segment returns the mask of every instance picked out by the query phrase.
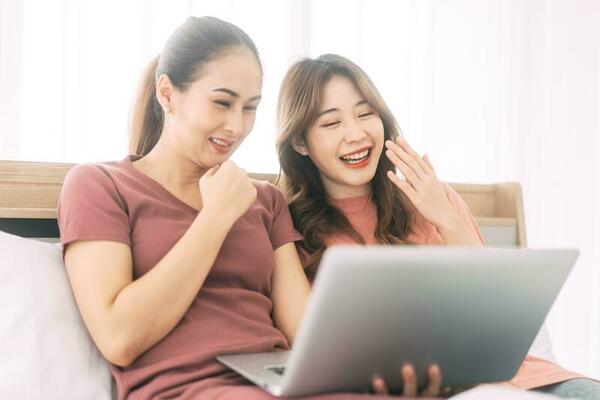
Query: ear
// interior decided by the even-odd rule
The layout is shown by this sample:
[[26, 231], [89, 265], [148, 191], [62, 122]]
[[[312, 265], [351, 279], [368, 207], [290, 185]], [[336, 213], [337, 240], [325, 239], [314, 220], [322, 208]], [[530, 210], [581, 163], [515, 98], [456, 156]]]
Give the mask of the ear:
[[308, 156], [308, 151], [306, 146], [303, 140], [295, 138], [292, 142], [292, 146], [296, 152], [303, 156]]
[[165, 113], [169, 113], [172, 111], [173, 97], [175, 89], [170, 79], [167, 75], [163, 74], [159, 77], [156, 86], [156, 96], [158, 101], [162, 108]]

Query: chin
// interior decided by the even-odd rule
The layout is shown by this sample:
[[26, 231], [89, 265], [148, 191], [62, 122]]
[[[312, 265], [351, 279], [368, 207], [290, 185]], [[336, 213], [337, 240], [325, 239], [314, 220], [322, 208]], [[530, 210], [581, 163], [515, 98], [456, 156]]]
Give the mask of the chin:
[[345, 177], [347, 178], [342, 180], [342, 181], [349, 186], [353, 186], [355, 187], [367, 185], [371, 182], [374, 176], [374, 173], [373, 175], [369, 175], [360, 177]]

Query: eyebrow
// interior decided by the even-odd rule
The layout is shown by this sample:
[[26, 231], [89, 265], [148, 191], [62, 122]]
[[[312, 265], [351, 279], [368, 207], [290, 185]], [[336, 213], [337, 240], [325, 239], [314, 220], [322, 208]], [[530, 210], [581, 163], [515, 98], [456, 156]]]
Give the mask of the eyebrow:
[[[339, 111], [339, 109], [337, 108], [330, 108], [319, 113], [319, 114], [315, 117], [318, 118], [325, 114], [332, 112]], [[362, 101], [357, 102], [354, 107], [369, 103], [365, 100], [360, 100]]]
[[[216, 88], [218, 89], [214, 89], [213, 92], [222, 92], [227, 94], [235, 98], [239, 98], [240, 97], [239, 94], [232, 90], [227, 88]], [[260, 100], [262, 97], [260, 94], [249, 99], [249, 101], [251, 101]]]

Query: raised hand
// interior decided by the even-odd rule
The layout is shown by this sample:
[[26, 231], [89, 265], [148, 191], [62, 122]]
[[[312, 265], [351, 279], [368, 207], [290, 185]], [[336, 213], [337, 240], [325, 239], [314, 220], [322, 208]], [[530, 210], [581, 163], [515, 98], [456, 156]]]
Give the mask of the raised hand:
[[258, 192], [244, 169], [240, 168], [231, 160], [228, 160], [219, 166], [213, 167], [202, 176], [199, 181], [200, 192], [202, 197], [203, 209], [218, 213], [224, 221], [232, 224], [244, 214], [255, 200]]
[[421, 214], [430, 222], [440, 229], [448, 229], [454, 225], [459, 218], [458, 213], [449, 200], [443, 183], [437, 177], [435, 171], [427, 155], [420, 157], [403, 138], [398, 138], [396, 143], [386, 141], [386, 155], [399, 170], [405, 179], [401, 178], [392, 171], [387, 171], [388, 178], [401, 189]]

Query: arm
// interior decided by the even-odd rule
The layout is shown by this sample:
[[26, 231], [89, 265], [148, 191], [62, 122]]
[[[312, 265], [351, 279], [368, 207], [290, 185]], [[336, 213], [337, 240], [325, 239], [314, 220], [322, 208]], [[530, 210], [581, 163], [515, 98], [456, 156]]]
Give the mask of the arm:
[[[133, 264], [131, 250], [127, 244], [113, 241], [99, 240], [74, 240], [65, 247], [65, 263], [74, 295], [85, 323], [100, 351], [110, 362], [124, 367], [129, 365], [141, 354], [168, 334], [180, 320], [204, 283], [225, 238], [231, 227], [253, 202], [256, 197], [256, 189], [243, 171], [230, 162], [222, 165], [217, 172], [214, 168], [200, 179], [200, 192], [202, 196], [203, 208], [186, 232], [158, 263], [139, 279], [133, 280]], [[74, 218], [70, 223], [78, 223]]]
[[123, 367], [128, 366], [141, 354], [169, 333], [180, 320], [197, 294], [213, 264], [229, 227], [220, 224], [216, 215], [207, 211], [201, 213], [186, 233], [158, 264], [142, 277], [134, 281], [131, 250], [126, 244], [112, 241], [79, 241], [68, 245], [65, 254], [65, 263], [75, 298], [85, 323], [99, 349], [108, 361]]
[[272, 278], [272, 292], [271, 296], [273, 304], [273, 318], [276, 327], [281, 330], [288, 340], [291, 346], [292, 345], [299, 326], [301, 322], [310, 293], [310, 286], [301, 265], [295, 246], [293, 242], [288, 242], [274, 251], [275, 263]]

